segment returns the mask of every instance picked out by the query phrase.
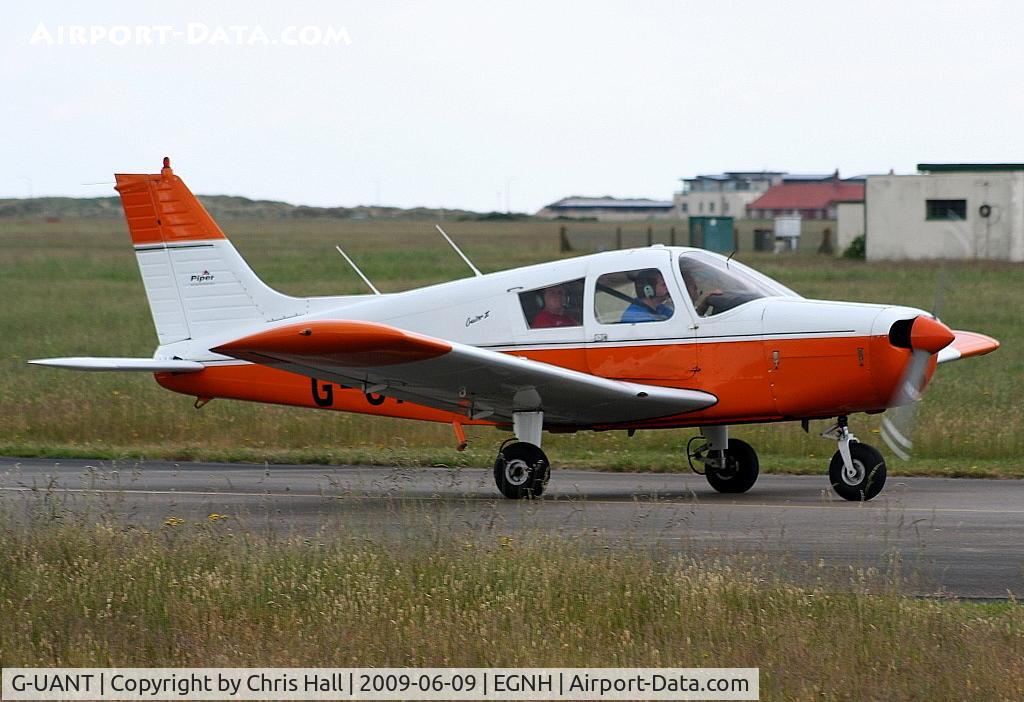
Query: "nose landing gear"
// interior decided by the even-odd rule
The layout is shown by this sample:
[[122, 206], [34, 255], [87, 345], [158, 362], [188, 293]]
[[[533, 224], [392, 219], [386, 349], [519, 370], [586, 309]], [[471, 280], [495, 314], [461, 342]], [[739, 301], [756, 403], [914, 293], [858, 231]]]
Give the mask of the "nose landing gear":
[[878, 450], [868, 444], [860, 443], [849, 430], [846, 416], [840, 416], [835, 425], [821, 435], [825, 438], [837, 441], [838, 449], [831, 459], [829, 470], [830, 482], [835, 492], [845, 499], [853, 501], [868, 501], [878, 495], [884, 486], [886, 478], [886, 464], [884, 458]]

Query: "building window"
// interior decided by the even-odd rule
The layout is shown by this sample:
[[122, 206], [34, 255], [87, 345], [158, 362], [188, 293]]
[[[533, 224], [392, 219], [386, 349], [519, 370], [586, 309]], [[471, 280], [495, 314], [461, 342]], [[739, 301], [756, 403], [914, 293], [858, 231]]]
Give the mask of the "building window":
[[730, 202], [727, 201], [723, 202], [722, 211], [723, 215], [728, 215], [730, 210], [729, 203]]
[[709, 212], [714, 215], [715, 209], [715, 203], [710, 201], [709, 206]]
[[926, 220], [962, 220], [966, 219], [967, 207], [966, 200], [961, 199], [959, 200], [926, 200]]
[[681, 204], [681, 211], [684, 213], [688, 213], [688, 203], [684, 202], [682, 203]]

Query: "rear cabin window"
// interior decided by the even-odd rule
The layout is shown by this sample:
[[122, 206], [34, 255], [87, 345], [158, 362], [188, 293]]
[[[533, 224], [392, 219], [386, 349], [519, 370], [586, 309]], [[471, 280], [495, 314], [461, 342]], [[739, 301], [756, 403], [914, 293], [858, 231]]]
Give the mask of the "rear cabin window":
[[639, 323], [663, 321], [672, 317], [674, 313], [673, 303], [661, 271], [656, 268], [647, 268], [601, 275], [596, 282], [595, 297], [595, 316], [598, 322], [604, 324]]
[[578, 279], [525, 292], [519, 294], [520, 301], [529, 329], [537, 329], [581, 326], [582, 322], [584, 279]]

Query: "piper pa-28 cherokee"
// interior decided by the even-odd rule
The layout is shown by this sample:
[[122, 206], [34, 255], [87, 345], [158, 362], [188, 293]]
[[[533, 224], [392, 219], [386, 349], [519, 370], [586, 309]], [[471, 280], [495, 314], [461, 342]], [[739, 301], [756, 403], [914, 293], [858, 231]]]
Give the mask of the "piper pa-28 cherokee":
[[[848, 500], [871, 500], [883, 487], [887, 468], [880, 452], [855, 438], [846, 423], [849, 414], [913, 406], [938, 364], [990, 352], [999, 342], [980, 334], [952, 330], [923, 310], [899, 306], [809, 300], [743, 264], [697, 248], [659, 246], [608, 252], [482, 275], [471, 265], [476, 276], [393, 294], [375, 294], [298, 298], [276, 292], [258, 278], [165, 159], [160, 174], [117, 174], [116, 180], [159, 340], [153, 358], [68, 358], [37, 360], [31, 363], [75, 369], [152, 372], [161, 386], [196, 398], [197, 407], [216, 397], [452, 423], [460, 449], [465, 446], [464, 425], [493, 425], [515, 433], [501, 447], [494, 468], [495, 485], [509, 499], [541, 495], [549, 479], [549, 461], [541, 449], [543, 430], [562, 432], [697, 427], [701, 445], [687, 452], [716, 491], [741, 494], [754, 486], [759, 470], [755, 449], [728, 434], [734, 424], [835, 419], [835, 425], [822, 435], [838, 443], [828, 471], [834, 491]], [[902, 455], [911, 443], [901, 423], [884, 420], [894, 451]]]

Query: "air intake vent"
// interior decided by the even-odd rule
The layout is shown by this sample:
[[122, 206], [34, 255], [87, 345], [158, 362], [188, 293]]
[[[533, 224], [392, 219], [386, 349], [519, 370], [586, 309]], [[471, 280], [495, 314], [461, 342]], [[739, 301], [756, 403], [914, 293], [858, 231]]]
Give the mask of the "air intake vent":
[[911, 333], [912, 327], [916, 318], [900, 320], [893, 323], [888, 334], [889, 343], [896, 347], [911, 349]]

